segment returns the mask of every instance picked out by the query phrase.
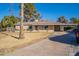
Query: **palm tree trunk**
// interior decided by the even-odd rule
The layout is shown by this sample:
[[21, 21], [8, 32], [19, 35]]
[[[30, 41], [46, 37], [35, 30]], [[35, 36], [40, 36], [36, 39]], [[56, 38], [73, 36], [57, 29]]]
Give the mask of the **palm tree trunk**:
[[23, 39], [24, 38], [23, 27], [23, 23], [24, 17], [24, 13], [23, 9], [24, 3], [22, 3], [21, 6], [21, 17], [20, 24], [20, 28], [19, 39]]

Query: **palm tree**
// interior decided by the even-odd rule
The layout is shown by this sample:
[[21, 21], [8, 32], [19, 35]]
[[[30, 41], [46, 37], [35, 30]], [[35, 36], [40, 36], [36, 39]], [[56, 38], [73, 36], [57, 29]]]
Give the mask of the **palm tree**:
[[19, 39], [23, 39], [24, 37], [23, 29], [23, 25], [24, 15], [24, 3], [22, 3], [21, 6], [21, 16], [20, 27]]

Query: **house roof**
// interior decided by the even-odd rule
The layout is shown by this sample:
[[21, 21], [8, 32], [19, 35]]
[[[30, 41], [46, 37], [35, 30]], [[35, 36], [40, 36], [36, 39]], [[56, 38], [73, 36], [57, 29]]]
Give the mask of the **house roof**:
[[[25, 27], [27, 25], [76, 25], [78, 24], [66, 23], [54, 22], [50, 22], [46, 21], [48, 22], [24, 22]], [[20, 22], [16, 24], [16, 25], [20, 25]]]

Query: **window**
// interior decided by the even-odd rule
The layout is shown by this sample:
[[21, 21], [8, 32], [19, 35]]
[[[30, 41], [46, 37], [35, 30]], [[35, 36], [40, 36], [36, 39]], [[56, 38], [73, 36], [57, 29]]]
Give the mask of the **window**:
[[28, 30], [32, 31], [32, 26], [29, 26]]
[[44, 29], [47, 30], [48, 28], [47, 24], [46, 26], [45, 24]]

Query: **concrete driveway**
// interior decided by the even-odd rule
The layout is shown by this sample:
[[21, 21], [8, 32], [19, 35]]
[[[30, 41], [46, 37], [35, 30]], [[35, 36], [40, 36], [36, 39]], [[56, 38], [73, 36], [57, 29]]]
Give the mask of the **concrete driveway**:
[[75, 46], [74, 41], [75, 39], [74, 34], [70, 33], [72, 34], [70, 34], [66, 32], [57, 32], [53, 34], [49, 37], [49, 38], [41, 40], [41, 41], [31, 45], [25, 47], [20, 49], [18, 49], [14, 52], [7, 55], [12, 56], [64, 56], [73, 55], [73, 49], [74, 51], [73, 47]]

